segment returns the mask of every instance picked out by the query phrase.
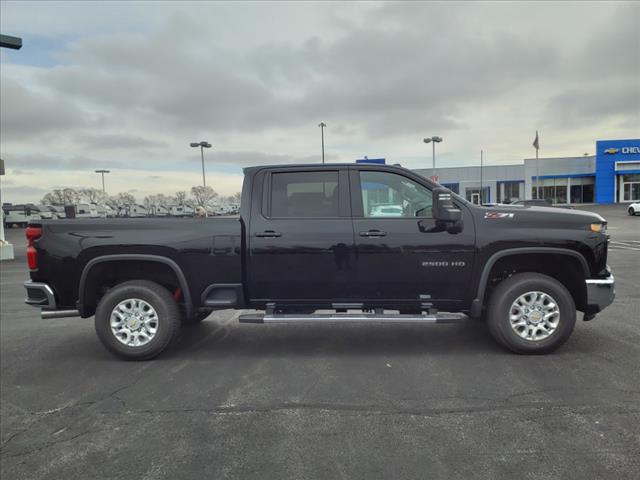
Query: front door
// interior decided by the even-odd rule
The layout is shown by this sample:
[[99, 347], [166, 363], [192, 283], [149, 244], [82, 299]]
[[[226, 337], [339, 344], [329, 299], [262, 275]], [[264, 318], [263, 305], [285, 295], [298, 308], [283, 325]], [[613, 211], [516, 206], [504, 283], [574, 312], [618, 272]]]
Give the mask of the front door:
[[349, 201], [348, 174], [346, 170], [311, 169], [274, 171], [265, 173], [262, 181], [258, 180], [254, 194], [260, 198], [261, 202], [253, 202], [249, 236], [249, 297], [256, 302], [275, 302], [281, 304], [329, 304], [348, 300], [352, 271], [354, 242]]
[[480, 204], [480, 194], [478, 193], [472, 193], [471, 197], [472, 201], [473, 204], [478, 205]]
[[437, 225], [432, 213], [432, 195], [428, 183], [393, 172], [368, 169], [351, 169], [351, 182], [354, 231], [356, 246], [356, 262], [354, 296], [359, 300], [372, 303], [393, 304], [398, 300], [412, 306], [433, 302], [437, 308], [455, 308], [467, 300], [474, 253], [475, 233], [472, 217], [468, 210], [460, 204], [463, 215], [463, 227], [460, 233], [451, 234]]

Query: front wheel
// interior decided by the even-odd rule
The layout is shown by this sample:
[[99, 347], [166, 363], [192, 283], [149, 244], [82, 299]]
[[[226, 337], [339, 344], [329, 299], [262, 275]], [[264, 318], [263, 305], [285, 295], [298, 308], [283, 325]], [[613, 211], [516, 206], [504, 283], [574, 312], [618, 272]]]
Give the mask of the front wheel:
[[630, 216], [634, 216], [635, 215], [635, 211], [633, 207], [629, 207], [628, 209], [628, 213]]
[[104, 295], [97, 306], [95, 317], [95, 329], [100, 340], [109, 351], [127, 360], [145, 360], [153, 358], [163, 351], [177, 334], [180, 324], [180, 313], [178, 305], [169, 291], [157, 283], [145, 280], [134, 280], [122, 283], [113, 288]]
[[487, 316], [490, 331], [498, 342], [515, 353], [524, 354], [542, 354], [554, 351], [566, 342], [574, 329], [576, 318], [576, 310], [574, 301], [570, 293], [560, 282], [549, 276], [537, 273], [522, 273], [516, 274], [501, 282], [493, 292], [489, 301]]

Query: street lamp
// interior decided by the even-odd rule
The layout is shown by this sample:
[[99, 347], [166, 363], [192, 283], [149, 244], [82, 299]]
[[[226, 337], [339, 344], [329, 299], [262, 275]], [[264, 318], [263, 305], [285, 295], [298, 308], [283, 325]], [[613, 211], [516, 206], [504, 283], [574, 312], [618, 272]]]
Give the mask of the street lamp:
[[95, 170], [95, 173], [100, 173], [102, 177], [102, 188], [104, 194], [105, 192], [105, 182], [104, 177], [105, 173], [110, 173], [110, 170], [100, 169], [99, 170]]
[[437, 136], [433, 136], [429, 138], [424, 138], [424, 143], [432, 143], [432, 160], [433, 164], [432, 165], [432, 180], [436, 182], [436, 178], [435, 147], [435, 143], [440, 143], [443, 139]]
[[322, 162], [324, 165], [325, 161], [324, 144], [324, 129], [326, 126], [327, 125], [323, 122], [322, 122], [318, 125], [321, 129], [321, 133], [322, 151]]
[[204, 148], [211, 148], [212, 146], [211, 144], [205, 141], [200, 141], [202, 142], [194, 142], [190, 143], [190, 146], [195, 148], [200, 147], [201, 151], [202, 171], [203, 182], [203, 186], [206, 186], [205, 174], [204, 157], [203, 152]]

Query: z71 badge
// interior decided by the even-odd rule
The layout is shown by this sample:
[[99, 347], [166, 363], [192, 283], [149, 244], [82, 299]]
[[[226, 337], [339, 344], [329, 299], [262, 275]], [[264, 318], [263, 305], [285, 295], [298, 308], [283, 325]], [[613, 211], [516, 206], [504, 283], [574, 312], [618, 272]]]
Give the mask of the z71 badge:
[[484, 216], [485, 219], [501, 219], [505, 218], [512, 219], [514, 218], [514, 213], [500, 212], [486, 212]]

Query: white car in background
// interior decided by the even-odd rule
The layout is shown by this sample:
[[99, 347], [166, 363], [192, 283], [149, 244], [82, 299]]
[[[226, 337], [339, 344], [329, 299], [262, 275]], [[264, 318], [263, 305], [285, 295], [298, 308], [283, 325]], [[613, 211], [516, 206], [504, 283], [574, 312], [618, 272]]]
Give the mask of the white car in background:
[[371, 217], [403, 217], [403, 209], [402, 205], [377, 205], [372, 208], [370, 214]]
[[629, 215], [636, 215], [640, 214], [640, 203], [633, 203], [628, 206], [628, 211]]

